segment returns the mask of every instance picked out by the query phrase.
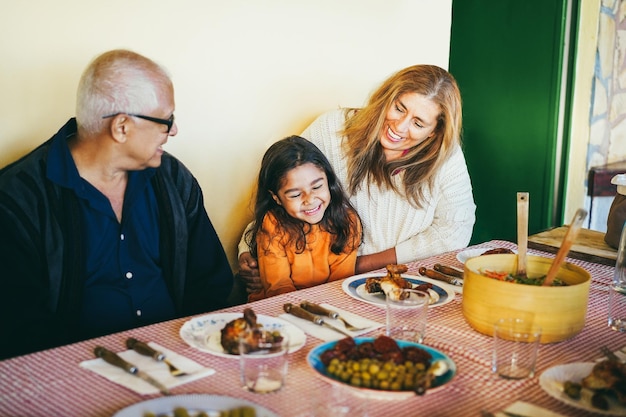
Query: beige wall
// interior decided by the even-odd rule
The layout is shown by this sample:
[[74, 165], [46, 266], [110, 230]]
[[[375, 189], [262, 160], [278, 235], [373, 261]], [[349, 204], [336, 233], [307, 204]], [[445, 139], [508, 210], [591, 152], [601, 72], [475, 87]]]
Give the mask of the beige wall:
[[108, 49], [128, 48], [148, 56], [164, 65], [172, 74], [176, 91], [176, 117], [180, 132], [165, 148], [180, 158], [195, 174], [204, 189], [207, 209], [234, 266], [236, 261], [236, 244], [250, 216], [249, 200], [261, 155], [270, 143], [287, 135], [300, 132], [320, 112], [340, 106], [360, 106], [376, 85], [394, 71], [416, 63], [431, 63], [447, 68], [448, 62], [452, 0], [182, 0], [175, 2], [156, 0], [33, 0], [20, 2], [4, 0], [3, 21], [0, 30], [0, 167], [5, 165], [51, 136], [74, 112], [75, 90], [81, 71], [94, 56]]

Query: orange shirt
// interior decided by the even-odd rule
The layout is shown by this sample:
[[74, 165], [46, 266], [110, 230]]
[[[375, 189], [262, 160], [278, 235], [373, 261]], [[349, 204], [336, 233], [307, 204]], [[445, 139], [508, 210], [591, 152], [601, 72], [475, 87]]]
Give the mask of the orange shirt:
[[[331, 234], [320, 229], [319, 225], [312, 225], [311, 230], [307, 235], [307, 245], [302, 253], [297, 253], [293, 244], [286, 246], [284, 240], [277, 236], [281, 236], [275, 217], [269, 212], [263, 220], [263, 229], [270, 233], [261, 233], [257, 235], [258, 261], [261, 280], [264, 287], [264, 292], [249, 294], [248, 301], [254, 301], [264, 298], [345, 278], [354, 275], [357, 253], [357, 246], [349, 253], [334, 254], [331, 250], [332, 238]], [[356, 241], [360, 242], [361, 225]]]

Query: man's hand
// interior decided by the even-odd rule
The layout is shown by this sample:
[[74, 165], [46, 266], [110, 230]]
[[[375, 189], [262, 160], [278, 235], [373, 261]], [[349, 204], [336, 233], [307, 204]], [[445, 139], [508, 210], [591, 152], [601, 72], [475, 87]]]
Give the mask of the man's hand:
[[243, 252], [239, 257], [239, 274], [246, 287], [246, 290], [249, 294], [261, 291], [263, 288], [260, 278], [257, 260], [253, 258], [249, 252]]

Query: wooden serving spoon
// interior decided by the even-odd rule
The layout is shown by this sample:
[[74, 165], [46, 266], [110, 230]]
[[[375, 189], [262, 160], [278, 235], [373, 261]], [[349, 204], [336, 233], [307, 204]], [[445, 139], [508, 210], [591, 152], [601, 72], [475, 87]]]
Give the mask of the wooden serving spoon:
[[573, 243], [579, 232], [583, 222], [587, 215], [587, 211], [581, 208], [577, 210], [572, 220], [561, 245], [543, 283], [543, 286], [548, 286], [552, 285], [557, 273], [565, 259]]
[[529, 197], [529, 192], [517, 192], [517, 225], [518, 249], [517, 260], [518, 258], [517, 276], [526, 277], [527, 273], [526, 266], [527, 262], [526, 261], [528, 238], [528, 219]]

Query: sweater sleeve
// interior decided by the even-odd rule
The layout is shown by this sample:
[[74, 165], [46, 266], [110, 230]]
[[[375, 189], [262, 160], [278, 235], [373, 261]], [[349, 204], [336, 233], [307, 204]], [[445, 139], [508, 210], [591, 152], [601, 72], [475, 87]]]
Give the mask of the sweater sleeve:
[[258, 260], [259, 270], [261, 281], [263, 285], [266, 297], [268, 297], [297, 290], [291, 276], [291, 265], [288, 257], [286, 248], [277, 236], [275, 218], [268, 214], [263, 221], [263, 228], [267, 233], [259, 233], [257, 236]]
[[431, 225], [421, 233], [415, 235], [404, 241], [397, 244], [396, 253], [398, 263], [404, 263], [424, 258], [445, 252], [466, 247], [471, 238], [475, 221], [475, 211], [476, 207], [473, 198], [471, 181], [460, 145], [444, 165], [437, 179], [436, 186], [439, 190], [435, 193], [437, 200], [433, 221]]
[[0, 360], [10, 357], [73, 342], [67, 323], [63, 322], [60, 315], [55, 311], [56, 305], [50, 306], [49, 276], [44, 253], [44, 246], [38, 242], [39, 235], [34, 226], [38, 219], [24, 217], [25, 213], [18, 209], [14, 212], [4, 209], [4, 199], [0, 198], [0, 234], [0, 276], [2, 280], [2, 292], [0, 296], [0, 349]]

